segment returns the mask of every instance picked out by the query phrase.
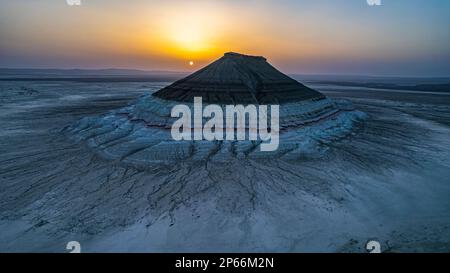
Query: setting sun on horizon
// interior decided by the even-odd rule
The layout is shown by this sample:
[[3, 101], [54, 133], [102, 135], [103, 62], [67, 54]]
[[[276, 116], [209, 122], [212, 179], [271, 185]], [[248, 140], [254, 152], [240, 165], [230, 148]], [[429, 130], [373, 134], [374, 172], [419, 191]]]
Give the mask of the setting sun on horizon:
[[[302, 253], [450, 253], [450, 1], [436, 0], [59, 0], [0, 0], [0, 163], [0, 255], [11, 253], [139, 253], [150, 270], [177, 272], [266, 272], [305, 267], [304, 261], [311, 261], [311, 266], [323, 265]], [[115, 255], [113, 263], [99, 260], [102, 265], [120, 265]], [[12, 262], [11, 267], [27, 263], [28, 254], [21, 262]]]
[[450, 38], [447, 27], [450, 21], [445, 12], [450, 6], [448, 2], [438, 1], [433, 5], [420, 5], [420, 1], [413, 0], [385, 1], [381, 7], [368, 6], [365, 0], [339, 1], [279, 1], [275, 4], [270, 1], [182, 1], [169, 2], [165, 1], [82, 1], [81, 6], [68, 6], [65, 1], [10, 1], [0, 0], [2, 7], [0, 11], [2, 39], [0, 46], [0, 67], [69, 68], [106, 68], [110, 67], [183, 71], [191, 67], [190, 61], [195, 60], [195, 66], [200, 67], [231, 51], [254, 55], [264, 55], [282, 70], [291, 73], [347, 73], [409, 75], [444, 75], [450, 70], [448, 66]]

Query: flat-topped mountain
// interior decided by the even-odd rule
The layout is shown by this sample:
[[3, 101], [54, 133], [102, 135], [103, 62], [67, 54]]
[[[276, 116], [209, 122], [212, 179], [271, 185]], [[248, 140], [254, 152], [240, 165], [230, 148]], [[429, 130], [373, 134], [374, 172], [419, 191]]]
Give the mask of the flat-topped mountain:
[[302, 84], [279, 71], [267, 62], [266, 58], [259, 56], [251, 56], [231, 52], [223, 54], [224, 56], [207, 66], [180, 80], [179, 80], [155, 93], [154, 96], [168, 100], [192, 102], [194, 97], [202, 97], [204, 102], [213, 103], [240, 104], [246, 103], [261, 104], [278, 104], [286, 102], [292, 102], [313, 99], [321, 99], [325, 97], [322, 94]]

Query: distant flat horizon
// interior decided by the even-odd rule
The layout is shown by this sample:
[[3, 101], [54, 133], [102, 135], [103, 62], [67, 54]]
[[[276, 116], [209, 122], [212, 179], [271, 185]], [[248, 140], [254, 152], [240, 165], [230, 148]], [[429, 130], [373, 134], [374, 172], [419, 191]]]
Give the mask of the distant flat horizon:
[[[41, 74], [52, 75], [53, 72], [58, 75], [95, 76], [147, 76], [157, 74], [170, 74], [187, 75], [192, 73], [195, 71], [171, 70], [157, 70], [149, 69], [127, 68], [113, 68], [115, 67], [107, 68], [57, 68], [53, 67], [49, 68], [40, 68], [24, 67], [20, 68], [10, 67], [0, 67], [0, 76], [12, 75], [16, 73], [20, 75], [28, 74], [33, 75]], [[325, 77], [329, 76], [336, 77], [351, 77], [374, 78], [389, 78], [418, 79], [422, 78], [427, 79], [444, 79], [448, 78], [450, 81], [450, 75], [400, 75], [367, 74], [337, 73], [286, 73], [287, 75], [294, 76], [319, 77]]]
[[382, 6], [369, 6], [365, 0], [334, 1], [330, 0], [231, 1], [224, 0], [210, 1], [205, 0], [193, 1], [141, 1], [107, 0], [85, 1], [79, 6], [70, 6], [64, 1], [45, 0], [35, 1], [16, 1], [0, 0], [1, 5], [0, 14], [0, 67], [21, 68], [69, 68], [76, 67], [93, 69], [115, 67], [170, 71], [195, 71], [230, 52], [263, 56], [284, 74], [323, 74], [368, 75], [426, 77], [450, 76], [450, 33], [447, 28], [450, 23], [450, 1], [434, 0], [383, 0]]

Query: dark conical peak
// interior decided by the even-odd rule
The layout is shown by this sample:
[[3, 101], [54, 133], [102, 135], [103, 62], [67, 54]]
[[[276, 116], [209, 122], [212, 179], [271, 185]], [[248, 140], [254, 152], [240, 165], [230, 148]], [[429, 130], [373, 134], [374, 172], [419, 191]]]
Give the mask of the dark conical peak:
[[248, 55], [232, 52], [226, 52], [223, 57], [226, 58], [234, 58], [251, 59], [256, 59], [266, 61], [268, 60], [262, 56], [256, 56]]
[[192, 102], [195, 97], [202, 97], [204, 102], [211, 103], [240, 104], [275, 104], [313, 99], [320, 99], [325, 97], [320, 93], [311, 89], [282, 73], [268, 63], [264, 57], [239, 54], [240, 53], [229, 52], [219, 59], [209, 65], [178, 81], [164, 88], [153, 94], [154, 96], [168, 100]]

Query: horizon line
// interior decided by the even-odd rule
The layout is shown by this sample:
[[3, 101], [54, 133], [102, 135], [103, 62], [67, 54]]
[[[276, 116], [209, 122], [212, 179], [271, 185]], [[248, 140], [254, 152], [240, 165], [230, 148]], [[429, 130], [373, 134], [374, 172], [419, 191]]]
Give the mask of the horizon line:
[[[201, 67], [193, 71], [184, 70], [161, 70], [151, 69], [129, 68], [110, 67], [104, 68], [82, 68], [78, 67], [68, 68], [64, 68], [50, 67], [46, 68], [20, 67], [0, 67], [0, 70], [30, 70], [43, 71], [47, 70], [66, 71], [84, 71], [88, 72], [103, 71], [115, 71], [119, 72], [122, 71], [148, 73], [156, 73], [179, 74], [190, 74], [204, 67]], [[450, 78], [450, 75], [404, 75], [370, 74], [365, 74], [343, 73], [310, 73], [292, 72], [288, 72], [287, 75], [302, 76], [344, 76], [367, 77], [397, 78]], [[109, 75], [112, 76], [122, 76], [120, 75]], [[122, 75], [125, 76], [134, 76], [132, 75]], [[138, 75], [141, 76], [146, 76], [144, 75]]]

